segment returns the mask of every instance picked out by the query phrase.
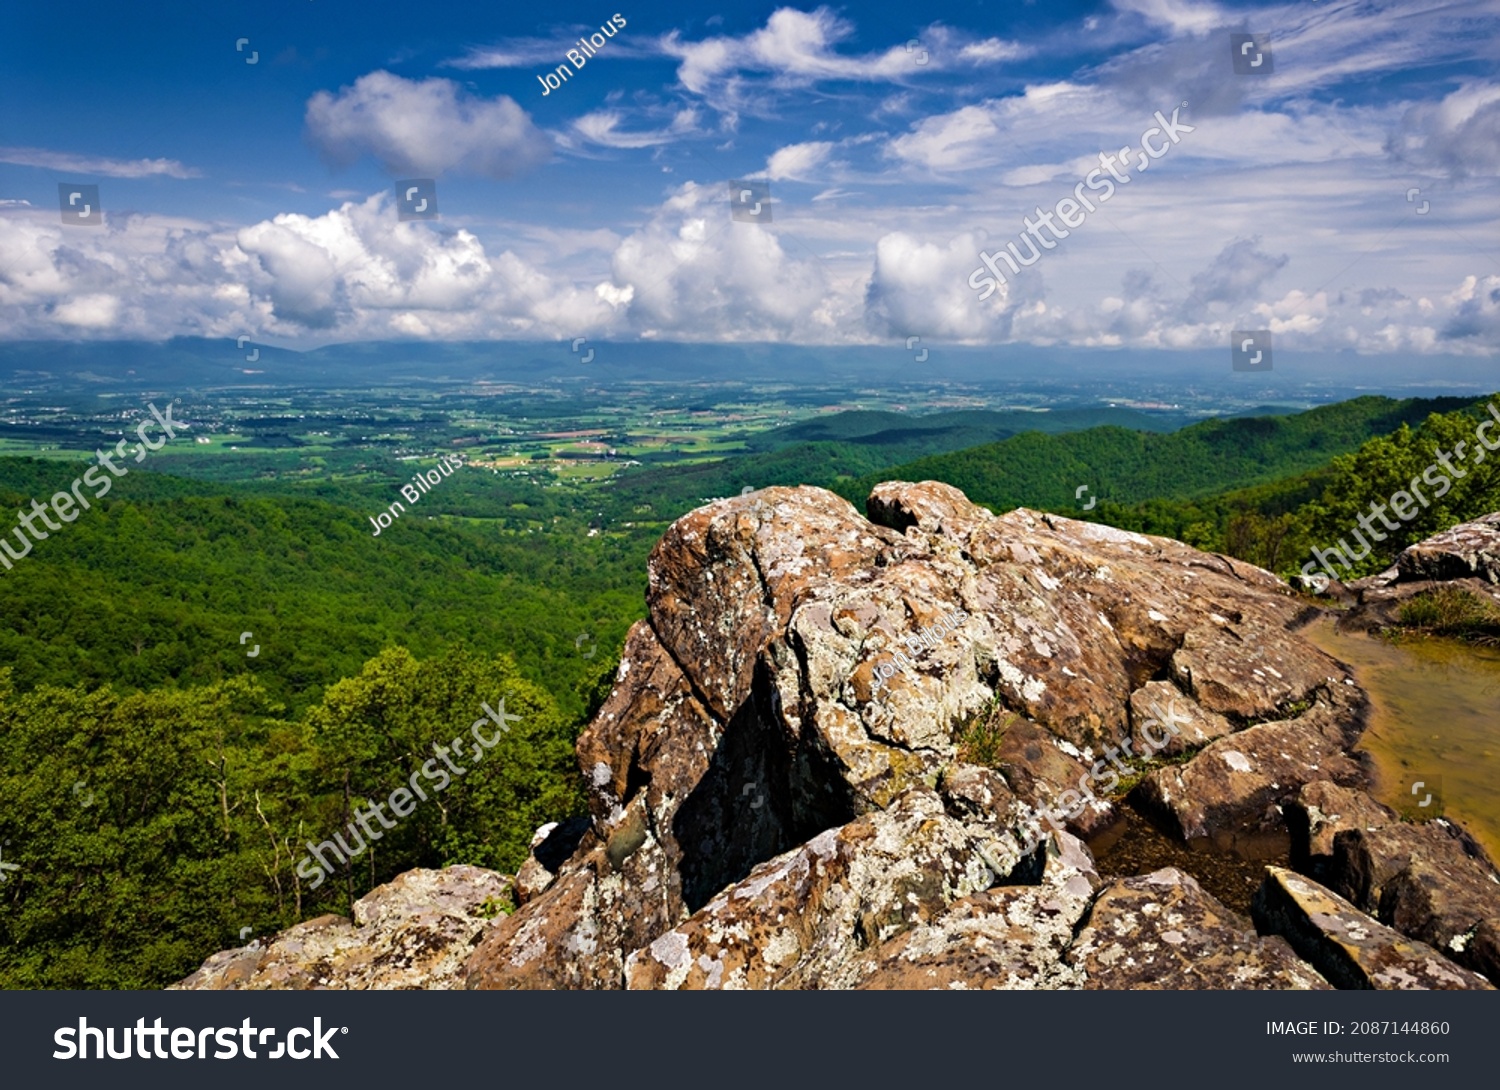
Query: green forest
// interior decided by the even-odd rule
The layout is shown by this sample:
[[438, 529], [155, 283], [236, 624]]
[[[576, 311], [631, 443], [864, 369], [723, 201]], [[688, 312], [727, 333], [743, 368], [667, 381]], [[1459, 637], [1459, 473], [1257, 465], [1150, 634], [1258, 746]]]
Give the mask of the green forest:
[[[830, 486], [861, 506], [870, 485], [884, 479], [944, 479], [998, 512], [1020, 504], [1179, 539], [1293, 575], [1318, 547], [1346, 539], [1372, 501], [1385, 502], [1462, 441], [1470, 446], [1465, 472], [1361, 560], [1352, 575], [1382, 570], [1405, 544], [1500, 507], [1500, 455], [1479, 459], [1474, 435], [1487, 401], [1360, 399], [1293, 415], [1206, 421], [1167, 434], [1105, 426], [1057, 434], [1030, 433], [897, 464], [924, 435], [886, 435], [882, 421], [809, 433], [702, 466], [645, 468], [596, 489], [574, 491], [467, 469], [375, 538], [367, 516], [386, 507], [410, 466], [391, 463], [360, 478], [226, 480], [143, 470], [0, 577], [0, 856], [15, 867], [0, 886], [0, 987], [158, 988], [189, 974], [210, 954], [324, 912], [347, 912], [351, 901], [407, 868], [465, 862], [514, 872], [535, 826], [584, 810], [572, 743], [608, 691], [626, 629], [644, 614], [646, 557], [667, 522], [706, 499], [776, 483]], [[517, 723], [485, 758], [314, 889], [296, 869], [309, 841], [323, 842], [392, 791], [501, 698]], [[80, 468], [66, 462], [0, 457], [0, 510], [52, 494]], [[1101, 501], [1082, 513], [1073, 490], [1084, 483]]]

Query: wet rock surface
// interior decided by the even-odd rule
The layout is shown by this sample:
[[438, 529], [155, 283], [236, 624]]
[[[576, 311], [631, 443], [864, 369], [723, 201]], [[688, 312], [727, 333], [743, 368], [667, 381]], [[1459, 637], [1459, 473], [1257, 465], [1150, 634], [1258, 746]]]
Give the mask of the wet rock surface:
[[[1197, 866], [1244, 906], [1269, 862], [1287, 864], [1295, 842], [1354, 913], [1428, 943], [1450, 965], [1494, 962], [1499, 884], [1484, 885], [1491, 865], [1445, 828], [1380, 824], [1363, 765], [1353, 757], [1368, 702], [1345, 668], [1297, 634], [1316, 608], [1267, 571], [1175, 542], [1022, 509], [994, 516], [945, 484], [888, 482], [873, 490], [864, 517], [843, 499], [817, 488], [775, 488], [712, 503], [677, 520], [651, 553], [647, 617], [629, 633], [612, 693], [576, 743], [590, 808], [585, 820], [541, 831], [516, 881], [517, 910], [480, 926], [452, 924], [473, 953], [439, 985], [475, 988], [1327, 988], [1329, 983], [1280, 936], [1263, 934], [1193, 877]], [[1131, 850], [1138, 807], [1181, 849], [1171, 867]], [[1103, 856], [1133, 870], [1102, 869], [1083, 841], [1124, 837]], [[300, 979], [361, 979], [315, 971], [307, 958]], [[1446, 877], [1457, 858], [1477, 869]]]

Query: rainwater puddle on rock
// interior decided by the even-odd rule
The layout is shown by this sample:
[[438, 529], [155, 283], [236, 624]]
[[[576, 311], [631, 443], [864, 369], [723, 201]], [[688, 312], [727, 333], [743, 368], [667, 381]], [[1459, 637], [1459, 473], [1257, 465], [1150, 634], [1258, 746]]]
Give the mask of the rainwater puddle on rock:
[[1494, 859], [1500, 859], [1500, 650], [1435, 639], [1415, 639], [1397, 643], [1359, 633], [1340, 633], [1325, 619], [1302, 631], [1303, 637], [1347, 665], [1372, 699], [1371, 721], [1357, 748], [1372, 756], [1378, 776], [1372, 792], [1379, 801], [1413, 817], [1425, 817], [1408, 794], [1415, 781], [1440, 779], [1442, 815], [1464, 826]]
[[1260, 849], [1250, 858], [1242, 851], [1220, 851], [1205, 843], [1188, 845], [1162, 831], [1127, 801], [1118, 805], [1119, 819], [1111, 829], [1088, 842], [1102, 877], [1127, 877], [1148, 874], [1165, 867], [1174, 867], [1193, 876], [1203, 888], [1230, 909], [1248, 917], [1251, 898], [1264, 879], [1266, 865], [1289, 866], [1286, 843], [1257, 845]]

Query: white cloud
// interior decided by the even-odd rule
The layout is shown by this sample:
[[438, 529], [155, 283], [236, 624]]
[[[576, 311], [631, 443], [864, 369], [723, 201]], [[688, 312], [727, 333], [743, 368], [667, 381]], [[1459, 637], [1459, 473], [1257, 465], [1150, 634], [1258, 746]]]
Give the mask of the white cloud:
[[1001, 130], [991, 109], [985, 105], [963, 106], [951, 113], [923, 119], [910, 132], [891, 140], [888, 151], [896, 158], [939, 172], [987, 165], [999, 161], [1006, 151], [1001, 143]]
[[290, 339], [364, 339], [399, 334], [453, 339], [604, 335], [617, 328], [620, 300], [537, 269], [510, 252], [489, 253], [473, 234], [397, 220], [390, 195], [383, 192], [314, 217], [287, 213], [234, 231], [134, 215], [121, 227], [86, 231], [67, 229], [39, 213], [0, 214], [0, 337], [100, 336], [154, 339], [174, 335], [233, 336], [246, 332]]
[[465, 70], [477, 70], [543, 66], [550, 70], [564, 60], [565, 51], [576, 46], [576, 37], [559, 37], [553, 39], [527, 38], [510, 39], [504, 45], [471, 49], [461, 57], [445, 62], [447, 66]]
[[687, 183], [672, 195], [650, 221], [623, 241], [612, 258], [613, 282], [634, 288], [628, 312], [633, 327], [669, 339], [695, 340], [824, 342], [841, 340], [840, 330], [850, 325], [853, 300], [831, 290], [827, 270], [820, 262], [790, 257], [772, 232], [756, 224], [731, 221], [721, 187]]
[[1491, 274], [1483, 277], [1469, 276], [1445, 301], [1451, 310], [1440, 334], [1445, 340], [1483, 342], [1488, 341], [1491, 346], [1500, 339], [1500, 276]]
[[1260, 238], [1234, 240], [1219, 253], [1208, 268], [1194, 275], [1190, 282], [1193, 298], [1202, 303], [1235, 306], [1257, 298], [1268, 283], [1290, 261], [1287, 255], [1270, 255], [1259, 249]]
[[109, 329], [117, 322], [122, 301], [112, 295], [100, 293], [80, 296], [58, 304], [53, 311], [54, 318], [64, 325], [99, 330]]
[[164, 176], [182, 179], [201, 177], [201, 172], [169, 159], [146, 159], [124, 160], [54, 151], [38, 147], [0, 147], [0, 162], [39, 168], [56, 172], [122, 178], [136, 178]]
[[[1273, 328], [1279, 348], [1491, 355], [1500, 351], [1500, 290], [1486, 242], [1500, 226], [1494, 198], [1500, 86], [1473, 73], [1495, 36], [1478, 34], [1472, 2], [1454, 6], [1464, 35], [1437, 41], [1441, 21], [1375, 0], [1277, 8], [1276, 75], [1260, 80], [1230, 78], [1223, 9], [1155, 0], [1127, 0], [1087, 42], [1107, 63], [1070, 72], [1057, 65], [1015, 94], [1015, 78], [977, 63], [1015, 59], [1013, 44], [932, 26], [916, 33], [932, 61], [918, 72], [903, 31], [892, 46], [853, 47], [852, 27], [826, 9], [775, 12], [759, 30], [692, 43], [651, 39], [677, 59], [681, 86], [664, 95], [608, 93], [555, 137], [576, 156], [638, 161], [642, 174], [602, 187], [593, 215], [524, 222], [400, 223], [383, 192], [319, 214], [274, 216], [237, 230], [146, 215], [90, 231], [60, 227], [55, 210], [0, 206], [0, 334], [18, 336], [278, 333], [289, 338], [613, 336], [697, 340], [869, 343], [893, 338], [1221, 349], [1231, 328]], [[472, 96], [444, 80], [416, 82], [377, 72], [321, 102], [316, 141], [337, 158], [369, 153], [412, 174], [435, 173], [435, 161], [485, 173], [491, 133], [534, 128], [514, 102]], [[1000, 294], [981, 303], [967, 282], [979, 253], [1015, 238], [1035, 207], [1050, 208], [1098, 164], [1098, 152], [1136, 144], [1158, 108], [1169, 115], [1182, 100], [1191, 134], [1127, 185]], [[778, 189], [773, 224], [731, 222], [720, 177], [658, 190], [660, 171], [688, 171], [686, 156], [617, 154], [695, 138], [731, 175], [761, 164]], [[1374, 96], [1353, 85], [1430, 57], [1468, 65], [1444, 70], [1386, 80]], [[776, 114], [777, 126], [735, 127], [741, 103]], [[721, 134], [708, 141], [700, 93], [718, 110]], [[1402, 196], [1415, 184], [1433, 208], [1423, 217]], [[1064, 45], [1042, 38], [1037, 51], [1062, 56]]]
[[[674, 340], [887, 343], [916, 334], [927, 344], [946, 340], [1219, 349], [1233, 328], [1272, 328], [1279, 348], [1494, 355], [1500, 344], [1500, 278], [1483, 269], [1453, 277], [1450, 262], [1425, 270], [1396, 250], [1352, 263], [1347, 253], [1323, 253], [1333, 236], [1312, 231], [1314, 212], [1279, 226], [1274, 243], [1229, 236], [1209, 259], [1199, 257], [1213, 219], [1182, 199], [1203, 188], [1179, 179], [1176, 192], [1142, 190], [1107, 209], [1111, 223], [1089, 224], [983, 304], [967, 283], [980, 251], [1001, 244], [974, 231], [945, 232], [937, 225], [974, 216], [972, 209], [799, 208], [794, 218], [765, 227], [730, 221], [720, 187], [688, 183], [672, 191], [639, 228], [623, 238], [601, 231], [535, 237], [531, 261], [464, 230], [395, 218], [392, 197], [383, 191], [316, 216], [283, 214], [236, 231], [142, 215], [96, 231], [64, 228], [50, 212], [13, 208], [0, 213], [0, 337], [273, 336], [302, 343], [403, 336], [440, 339], [655, 337]], [[1389, 233], [1389, 223], [1378, 219], [1341, 246], [1368, 249]], [[1323, 283], [1345, 266], [1360, 268], [1337, 285]], [[1267, 184], [1292, 192], [1305, 188], [1275, 178]], [[1293, 248], [1304, 235], [1312, 239], [1308, 252]]]
[[63, 294], [67, 290], [68, 280], [59, 267], [56, 251], [60, 243], [60, 230], [45, 228], [32, 217], [0, 216], [0, 306], [22, 307]]
[[1033, 51], [1020, 43], [993, 38], [983, 40], [969, 43], [959, 49], [958, 55], [961, 60], [976, 64], [992, 64], [1002, 61], [1024, 58]]
[[444, 79], [409, 80], [383, 70], [366, 74], [336, 95], [325, 91], [314, 94], [306, 106], [306, 127], [313, 144], [333, 163], [344, 166], [369, 153], [388, 171], [397, 175], [435, 176], [451, 169], [500, 179], [520, 174], [549, 158], [551, 145], [515, 100], [503, 95], [490, 99], [472, 97], [455, 83]]
[[783, 147], [771, 155], [768, 161], [766, 171], [770, 180], [790, 180], [807, 181], [811, 173], [824, 163], [833, 146], [832, 142], [806, 142]]
[[443, 62], [446, 66], [466, 70], [502, 69], [540, 66], [550, 71], [566, 60], [566, 50], [577, 48], [579, 39], [602, 33], [608, 42], [607, 48], [600, 53], [612, 59], [640, 59], [659, 55], [653, 44], [644, 44], [631, 32], [618, 26], [613, 19], [607, 19], [605, 25], [574, 24], [565, 29], [558, 29], [549, 37], [512, 37], [494, 45], [471, 48], [460, 57]]
[[718, 108], [729, 111], [766, 106], [768, 91], [810, 86], [822, 80], [894, 81], [928, 70], [933, 61], [922, 50], [907, 50], [904, 42], [879, 52], [854, 55], [839, 53], [835, 47], [853, 34], [853, 25], [824, 6], [808, 12], [782, 7], [771, 14], [765, 26], [741, 37], [721, 36], [694, 42], [684, 41], [677, 30], [659, 40], [661, 53], [679, 59], [678, 80], [687, 91], [710, 98]]
[[674, 142], [697, 132], [698, 112], [689, 108], [677, 111], [668, 127], [652, 130], [628, 130], [620, 128], [625, 120], [625, 113], [618, 109], [600, 109], [581, 116], [572, 123], [572, 134], [582, 141], [612, 148], [646, 148]]
[[1165, 28], [1176, 34], [1200, 34], [1226, 23], [1226, 16], [1223, 10], [1216, 5], [1202, 0], [1111, 0], [1112, 6], [1119, 11], [1138, 15], [1151, 23]]

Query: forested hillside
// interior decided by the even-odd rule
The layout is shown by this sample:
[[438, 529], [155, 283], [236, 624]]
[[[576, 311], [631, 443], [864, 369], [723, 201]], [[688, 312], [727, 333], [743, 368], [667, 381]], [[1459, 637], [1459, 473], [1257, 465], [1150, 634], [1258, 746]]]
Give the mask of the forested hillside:
[[1155, 498], [1192, 498], [1308, 472], [1404, 424], [1417, 424], [1434, 412], [1452, 411], [1470, 403], [1467, 399], [1454, 398], [1393, 400], [1381, 397], [1364, 397], [1287, 416], [1207, 420], [1168, 434], [1144, 433], [1111, 426], [1060, 435], [1025, 433], [994, 444], [917, 460], [835, 485], [837, 491], [858, 503], [880, 479], [940, 480], [960, 488], [973, 500], [1000, 511], [1022, 506], [1078, 511], [1077, 488], [1088, 485], [1089, 495], [1118, 504], [1135, 504]]
[[901, 476], [903, 463], [937, 453], [952, 452], [1033, 431], [1042, 436], [1100, 427], [1106, 423], [1152, 431], [1177, 427], [1185, 417], [1168, 413], [1149, 414], [1125, 408], [1046, 411], [956, 411], [917, 416], [881, 411], [843, 412], [750, 435], [745, 442], [746, 454], [701, 464], [655, 468], [622, 477], [602, 500], [606, 508], [621, 514], [649, 506], [654, 512], [684, 512], [707, 498], [735, 494], [747, 487], [811, 484], [827, 487], [852, 478], [874, 482]]
[[[0, 987], [155, 988], [182, 977], [211, 951], [325, 912], [347, 912], [351, 900], [408, 868], [462, 862], [514, 872], [538, 823], [583, 806], [572, 753], [573, 728], [545, 690], [522, 677], [507, 656], [484, 657], [457, 649], [425, 662], [395, 648], [376, 657], [300, 717], [287, 717], [253, 678], [243, 676], [198, 686], [128, 694], [111, 687], [42, 688], [20, 696], [0, 668], [0, 831], [17, 879], [0, 888]], [[508, 729], [482, 761], [458, 750], [458, 769], [431, 799], [384, 832], [375, 824], [366, 842], [348, 831], [361, 810], [385, 799], [469, 726], [503, 698]], [[310, 883], [306, 844], [326, 841], [340, 833], [354, 854], [322, 881]]]
[[[259, 677], [270, 696], [296, 710], [317, 699], [322, 687], [356, 672], [365, 661], [393, 644], [427, 656], [461, 641], [484, 653], [505, 652], [535, 681], [549, 686], [569, 715], [582, 711], [573, 688], [594, 669], [589, 647], [614, 648], [643, 607], [645, 558], [656, 532], [624, 529], [591, 539], [577, 517], [522, 530], [530, 511], [509, 510], [505, 498], [542, 501], [544, 490], [496, 480], [486, 473], [460, 471], [376, 538], [367, 516], [400, 496], [394, 488], [344, 490], [369, 505], [356, 509], [288, 487], [201, 483], [150, 472], [131, 473], [87, 515], [42, 542], [0, 578], [0, 664], [10, 666], [16, 687], [111, 683], [125, 689], [216, 681], [245, 674]], [[64, 486], [77, 470], [55, 462], [0, 458], [0, 504], [15, 510]], [[462, 521], [438, 516], [466, 505], [495, 517]]]
[[[1120, 527], [1169, 536], [1206, 549], [1225, 552], [1290, 577], [1313, 559], [1313, 550], [1340, 550], [1351, 563], [1333, 562], [1332, 573], [1344, 580], [1385, 570], [1404, 548], [1448, 527], [1500, 509], [1500, 458], [1488, 453], [1476, 432], [1481, 422], [1491, 419], [1487, 405], [1500, 406], [1500, 394], [1457, 411], [1433, 414], [1413, 428], [1403, 421], [1391, 434], [1377, 437], [1313, 472], [1246, 489], [1238, 489], [1197, 500], [1155, 498], [1133, 506], [1104, 502], [1086, 516]], [[1401, 494], [1412, 518], [1403, 518], [1389, 506]], [[1374, 511], [1378, 505], [1387, 511], [1383, 521]], [[1362, 515], [1374, 533], [1359, 522]]]

